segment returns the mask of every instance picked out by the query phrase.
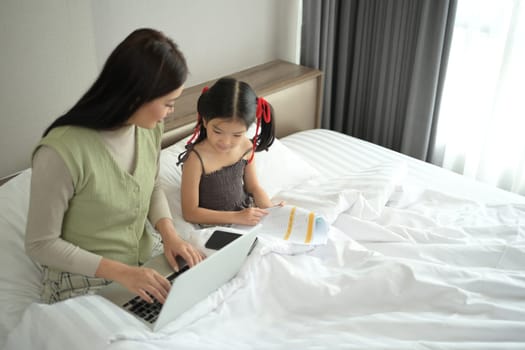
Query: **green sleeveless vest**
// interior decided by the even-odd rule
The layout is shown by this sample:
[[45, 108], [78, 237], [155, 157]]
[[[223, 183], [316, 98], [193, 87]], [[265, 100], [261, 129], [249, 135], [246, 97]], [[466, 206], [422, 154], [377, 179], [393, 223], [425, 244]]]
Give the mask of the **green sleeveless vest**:
[[151, 256], [152, 239], [145, 226], [157, 169], [157, 159], [164, 124], [160, 124], [153, 130], [136, 127], [136, 165], [133, 175], [121, 168], [110, 154], [98, 132], [87, 128], [71, 126], [64, 126], [55, 128], [43, 138], [37, 147], [44, 145], [51, 147], [56, 150], [64, 161], [71, 175], [74, 187], [74, 193], [64, 217], [61, 238], [84, 249], [107, 258], [135, 266], [143, 263]]

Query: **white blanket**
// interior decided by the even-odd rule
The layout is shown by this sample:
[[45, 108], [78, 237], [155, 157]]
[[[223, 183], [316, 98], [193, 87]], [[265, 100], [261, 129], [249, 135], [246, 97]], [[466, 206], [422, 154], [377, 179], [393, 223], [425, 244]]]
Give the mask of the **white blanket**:
[[403, 164], [394, 164], [324, 182], [310, 183], [279, 193], [277, 198], [324, 214], [332, 224], [327, 244], [305, 250], [289, 245], [262, 240], [235, 278], [158, 333], [152, 333], [132, 317], [98, 296], [85, 296], [48, 306], [35, 304], [27, 309], [20, 324], [9, 335], [5, 349], [227, 349], [525, 349], [525, 233], [522, 226], [525, 221], [525, 205], [487, 206], [429, 191], [413, 191], [407, 186], [401, 186]]

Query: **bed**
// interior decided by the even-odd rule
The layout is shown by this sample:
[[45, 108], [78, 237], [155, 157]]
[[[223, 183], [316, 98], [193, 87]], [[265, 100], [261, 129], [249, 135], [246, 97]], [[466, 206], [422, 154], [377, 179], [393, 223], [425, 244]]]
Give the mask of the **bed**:
[[[521, 349], [525, 347], [525, 211], [524, 198], [468, 180], [441, 169], [351, 137], [328, 130], [314, 129], [282, 137], [270, 152], [261, 154], [260, 172], [273, 198], [310, 208], [326, 216], [331, 224], [328, 244], [306, 248], [277, 242], [261, 242], [236, 277], [160, 332], [152, 333], [130, 316], [98, 296], [80, 297], [49, 306], [35, 303], [38, 297], [40, 270], [23, 252], [24, 216], [27, 210], [30, 170], [26, 170], [0, 188], [2, 248], [1, 306], [2, 343], [9, 349], [165, 349], [340, 348]], [[174, 166], [174, 161], [185, 140], [163, 150], [161, 175], [171, 199], [177, 227], [191, 239], [191, 230], [181, 217], [177, 196], [181, 171]]]
[[[0, 346], [9, 349], [353, 349], [525, 349], [525, 198], [481, 184], [434, 166], [352, 137], [325, 129], [308, 129], [280, 137], [269, 151], [257, 155], [259, 179], [273, 199], [309, 209], [324, 217], [330, 225], [327, 243], [315, 246], [291, 244], [282, 240], [262, 239], [234, 278], [160, 331], [153, 333], [141, 323], [100, 296], [82, 296], [52, 305], [38, 304], [41, 269], [24, 254], [23, 244], [31, 170], [27, 169], [0, 187], [0, 309]], [[174, 163], [187, 138], [183, 138], [162, 150], [160, 176], [169, 199], [176, 226], [185, 239], [200, 244], [199, 231], [182, 219], [179, 202], [180, 170]]]

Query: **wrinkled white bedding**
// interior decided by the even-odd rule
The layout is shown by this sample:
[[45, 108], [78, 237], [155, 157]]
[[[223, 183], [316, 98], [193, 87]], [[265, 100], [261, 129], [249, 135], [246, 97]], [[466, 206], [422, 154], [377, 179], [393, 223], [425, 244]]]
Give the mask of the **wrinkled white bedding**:
[[[357, 140], [339, 134], [317, 131], [304, 133], [283, 143], [326, 174], [283, 190], [275, 197], [323, 214], [332, 225], [327, 245], [307, 249], [278, 241], [262, 239], [237, 276], [160, 332], [152, 333], [132, 317], [98, 296], [85, 296], [52, 305], [31, 304], [7, 338], [6, 349], [258, 349], [524, 349], [525, 344], [525, 205], [520, 197], [488, 191], [472, 196], [494, 198], [494, 204], [455, 195], [457, 183], [451, 183], [447, 193], [442, 174], [427, 169], [428, 164], [391, 156]], [[322, 160], [315, 157], [331, 152], [341, 153], [342, 161], [349, 150], [318, 149], [316, 154], [302, 145], [302, 139], [315, 146], [316, 136], [326, 144], [326, 140], [348, 141], [354, 147], [365, 147], [371, 159], [369, 164], [350, 166], [351, 160], [337, 163], [337, 158]], [[440, 179], [424, 187], [426, 171]], [[387, 162], [375, 155], [386, 156]], [[416, 175], [421, 183], [411, 180]]]

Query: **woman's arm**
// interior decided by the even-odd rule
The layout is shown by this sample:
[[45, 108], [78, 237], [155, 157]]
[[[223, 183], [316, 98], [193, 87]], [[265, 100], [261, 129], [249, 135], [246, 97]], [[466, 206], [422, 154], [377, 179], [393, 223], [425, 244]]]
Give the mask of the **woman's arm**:
[[69, 172], [61, 157], [50, 147], [42, 146], [35, 153], [32, 164], [32, 171], [29, 208], [26, 227], [25, 248], [28, 255], [38, 263], [69, 272], [90, 276], [94, 276], [101, 259], [101, 256], [89, 252], [61, 239], [62, 222], [70, 200], [74, 193], [73, 183]]
[[199, 187], [202, 170], [201, 164], [197, 156], [192, 151], [184, 164], [181, 183], [181, 204], [183, 216], [186, 221], [197, 224], [209, 224], [214, 225], [229, 224], [256, 225], [266, 213], [264, 210], [257, 208], [249, 208], [239, 211], [219, 211], [207, 209], [199, 207]]
[[168, 281], [154, 270], [131, 266], [99, 256], [61, 239], [62, 222], [70, 200], [74, 194], [74, 188], [70, 173], [62, 159], [52, 148], [42, 146], [36, 152], [33, 159], [29, 210], [26, 231], [25, 246], [28, 255], [41, 264], [64, 271], [116, 281], [149, 302], [153, 301], [146, 291], [157, 298], [160, 302], [164, 302], [170, 286]]
[[[174, 226], [168, 202], [165, 194], [163, 190], [158, 176], [159, 172], [159, 167], [157, 167], [154, 189], [152, 194], [148, 216], [150, 220], [163, 239], [164, 253], [168, 261], [173, 268], [178, 271], [179, 267], [175, 257], [179, 255], [188, 263], [190, 267], [201, 261], [203, 257], [201, 253], [186, 241], [180, 238]], [[159, 159], [158, 164], [160, 165]], [[160, 151], [159, 156], [160, 159]]]

